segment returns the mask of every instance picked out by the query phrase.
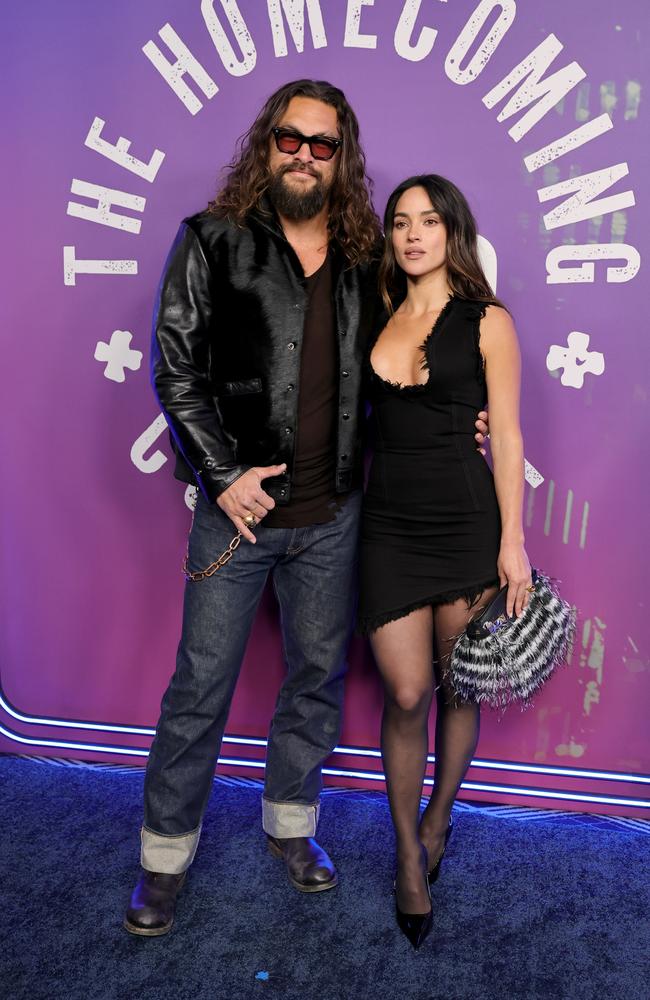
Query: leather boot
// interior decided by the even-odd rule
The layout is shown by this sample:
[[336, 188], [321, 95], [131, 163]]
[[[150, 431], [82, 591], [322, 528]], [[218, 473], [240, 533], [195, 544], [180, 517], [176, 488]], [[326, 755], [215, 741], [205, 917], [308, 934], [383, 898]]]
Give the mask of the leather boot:
[[269, 850], [274, 857], [284, 860], [287, 870], [289, 880], [296, 889], [302, 892], [320, 892], [334, 887], [338, 881], [336, 870], [330, 858], [314, 839], [306, 837], [277, 838], [267, 835]]
[[124, 927], [132, 934], [146, 936], [159, 936], [168, 933], [173, 924], [177, 895], [186, 878], [186, 872], [179, 874], [170, 874], [158, 873], [142, 869], [141, 875], [132, 893], [129, 906], [124, 919]]

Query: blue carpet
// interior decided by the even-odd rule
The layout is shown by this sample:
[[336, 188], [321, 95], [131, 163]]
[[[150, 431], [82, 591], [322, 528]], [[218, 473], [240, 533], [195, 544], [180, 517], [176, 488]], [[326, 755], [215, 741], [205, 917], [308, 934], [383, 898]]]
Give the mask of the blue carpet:
[[298, 894], [287, 882], [282, 865], [266, 853], [261, 827], [258, 782], [217, 778], [200, 847], [178, 905], [176, 925], [166, 938], [136, 939], [121, 929], [123, 910], [137, 873], [143, 770], [81, 765], [62, 766], [39, 760], [0, 756], [2, 797], [0, 989], [2, 1000], [382, 1000], [635, 1000], [649, 995], [647, 870], [650, 823], [503, 807], [455, 806], [456, 829], [434, 894], [435, 930], [417, 954], [395, 929], [392, 906], [392, 834], [386, 799], [381, 793], [333, 790], [325, 792], [319, 837], [338, 863], [340, 886], [318, 895]]

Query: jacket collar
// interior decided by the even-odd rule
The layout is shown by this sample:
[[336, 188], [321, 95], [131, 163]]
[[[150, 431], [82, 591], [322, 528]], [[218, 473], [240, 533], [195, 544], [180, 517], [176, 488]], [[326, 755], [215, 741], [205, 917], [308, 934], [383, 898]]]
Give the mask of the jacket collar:
[[[259, 205], [250, 210], [247, 219], [248, 223], [259, 226], [276, 237], [282, 240], [285, 244], [290, 245], [283, 230], [275, 210], [267, 194], [261, 197]], [[345, 262], [343, 253], [337, 240], [330, 240], [330, 250], [337, 268], [343, 268]]]
[[248, 224], [258, 225], [282, 240], [288, 242], [280, 223], [276, 212], [268, 196], [264, 194], [259, 204], [250, 210], [247, 217]]

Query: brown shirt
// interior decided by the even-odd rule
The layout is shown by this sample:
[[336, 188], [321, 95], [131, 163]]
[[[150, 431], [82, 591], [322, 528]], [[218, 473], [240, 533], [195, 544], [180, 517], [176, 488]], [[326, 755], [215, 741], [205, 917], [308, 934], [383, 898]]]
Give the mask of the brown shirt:
[[329, 252], [321, 267], [306, 279], [307, 299], [301, 357], [296, 439], [290, 503], [285, 506], [278, 506], [264, 517], [264, 524], [271, 527], [300, 527], [332, 521], [341, 504], [335, 495], [335, 480], [338, 354], [333, 303], [332, 257]]

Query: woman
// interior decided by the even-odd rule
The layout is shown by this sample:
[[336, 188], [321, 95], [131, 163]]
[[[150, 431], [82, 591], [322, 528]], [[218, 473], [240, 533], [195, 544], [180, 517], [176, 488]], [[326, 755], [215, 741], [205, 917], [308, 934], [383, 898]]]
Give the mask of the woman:
[[[476, 224], [464, 196], [452, 183], [436, 175], [420, 175], [404, 181], [390, 196], [384, 218], [385, 248], [380, 271], [380, 289], [387, 310], [366, 359], [375, 447], [362, 516], [359, 630], [368, 634], [385, 689], [382, 752], [397, 848], [396, 907], [398, 925], [417, 948], [431, 928], [430, 885], [437, 876], [448, 836], [452, 804], [474, 753], [479, 733], [479, 706], [455, 698], [448, 665], [455, 639], [502, 585], [508, 584], [508, 611], [519, 615], [527, 604], [531, 575], [522, 529], [523, 449], [519, 420], [520, 357], [513, 322], [490, 289], [478, 258]], [[421, 819], [419, 811], [428, 750], [428, 716], [434, 690], [437, 698], [435, 784]], [[474, 443], [474, 418], [488, 401], [494, 476]]]

